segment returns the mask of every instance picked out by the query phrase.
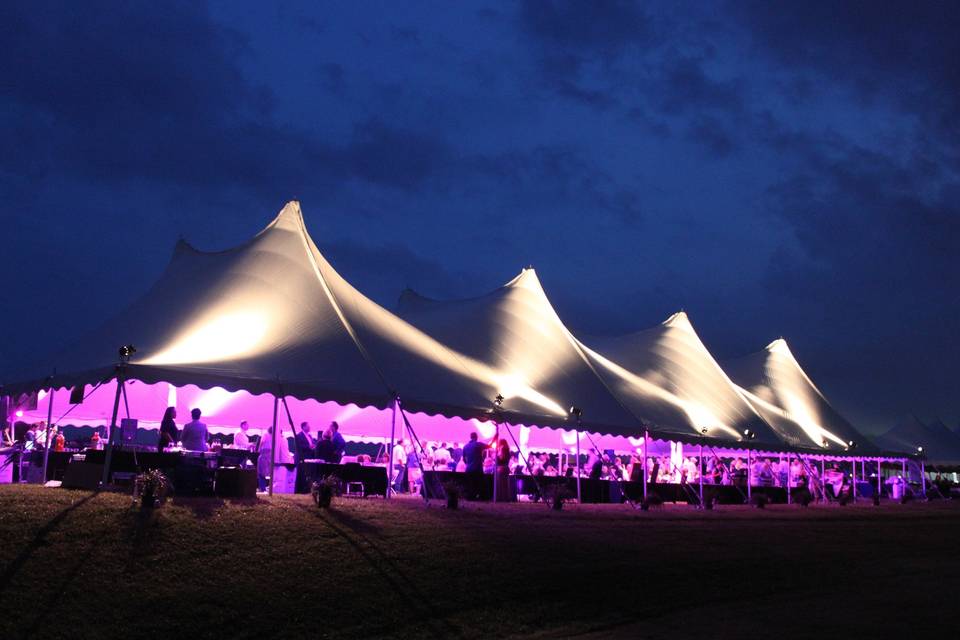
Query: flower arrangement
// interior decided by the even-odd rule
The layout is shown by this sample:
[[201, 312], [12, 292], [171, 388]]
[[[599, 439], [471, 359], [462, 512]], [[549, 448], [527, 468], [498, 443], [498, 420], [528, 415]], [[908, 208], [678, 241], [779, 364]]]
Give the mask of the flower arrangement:
[[340, 484], [340, 479], [334, 475], [330, 475], [312, 483], [311, 488], [311, 495], [319, 508], [330, 508], [334, 492], [339, 490]]
[[138, 475], [136, 479], [135, 490], [136, 497], [140, 498], [141, 508], [152, 508], [160, 504], [166, 496], [172, 485], [166, 475], [160, 469], [152, 469]]

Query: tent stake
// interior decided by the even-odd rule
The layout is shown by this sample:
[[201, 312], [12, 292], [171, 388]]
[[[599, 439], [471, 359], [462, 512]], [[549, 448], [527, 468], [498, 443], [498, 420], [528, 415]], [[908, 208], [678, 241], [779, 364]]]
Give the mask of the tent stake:
[[48, 469], [49, 453], [52, 446], [50, 435], [51, 430], [52, 414], [54, 394], [54, 386], [51, 379], [49, 391], [48, 414], [47, 419], [46, 432], [45, 447], [43, 465], [43, 483], [46, 483], [48, 479]]

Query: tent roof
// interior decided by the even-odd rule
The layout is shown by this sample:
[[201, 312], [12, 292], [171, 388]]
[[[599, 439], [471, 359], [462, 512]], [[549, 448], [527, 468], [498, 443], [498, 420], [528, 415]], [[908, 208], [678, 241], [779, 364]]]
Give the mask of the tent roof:
[[923, 447], [923, 453], [930, 460], [935, 463], [960, 464], [960, 436], [948, 429], [940, 420], [936, 420], [926, 425], [914, 416], [910, 415], [900, 420], [893, 428], [875, 439], [880, 446], [894, 450], [916, 452], [918, 447]]
[[596, 369], [631, 409], [655, 429], [689, 437], [704, 435], [729, 441], [740, 440], [745, 430], [754, 431], [758, 443], [781, 443], [779, 438], [744, 399], [701, 341], [685, 312], [678, 312], [656, 327], [622, 336], [590, 339], [591, 348], [586, 351], [596, 363]]
[[[570, 406], [577, 406], [583, 409], [582, 424], [589, 429], [606, 433], [637, 434], [642, 428], [638, 420], [605, 385], [550, 303], [534, 270], [527, 268], [505, 285], [484, 295], [466, 299], [444, 301], [428, 299], [411, 290], [403, 291], [399, 303], [399, 315], [436, 339], [468, 357], [481, 362], [497, 373], [498, 385], [496, 391], [504, 397], [503, 407], [508, 410], [518, 407], [521, 412], [538, 410], [558, 420], [565, 420]], [[535, 389], [535, 393], [524, 393], [523, 389]]]
[[486, 408], [492, 376], [481, 368], [469, 369], [469, 363], [362, 295], [334, 270], [308, 236], [298, 202], [290, 202], [265, 229], [245, 244], [222, 252], [201, 252], [182, 241], [177, 244], [172, 259], [156, 284], [141, 298], [93, 332], [23, 374], [20, 382], [6, 387], [6, 392], [93, 382], [114, 376], [118, 346], [132, 342], [138, 348], [124, 375], [150, 383], [161, 381], [260, 393], [281, 391], [293, 396], [385, 407], [397, 393], [407, 407], [418, 411], [474, 417]]
[[783, 439], [795, 446], [838, 452], [846, 451], [848, 441], [855, 441], [859, 453], [876, 452], [876, 447], [836, 411], [800, 366], [785, 340], [781, 338], [772, 342], [762, 351], [724, 363], [725, 369], [750, 402]]

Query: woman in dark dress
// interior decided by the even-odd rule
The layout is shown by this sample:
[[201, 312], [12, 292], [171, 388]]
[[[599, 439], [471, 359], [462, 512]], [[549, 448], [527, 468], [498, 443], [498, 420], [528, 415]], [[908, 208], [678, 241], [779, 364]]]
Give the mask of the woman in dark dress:
[[176, 411], [175, 407], [168, 407], [165, 412], [161, 422], [158, 446], [158, 451], [162, 453], [166, 447], [176, 444], [179, 440], [179, 436], [175, 422], [176, 415]]
[[509, 465], [511, 458], [511, 452], [508, 444], [505, 439], [501, 439], [497, 448], [495, 475], [497, 502], [508, 502], [512, 501], [512, 493], [510, 489], [510, 472]]

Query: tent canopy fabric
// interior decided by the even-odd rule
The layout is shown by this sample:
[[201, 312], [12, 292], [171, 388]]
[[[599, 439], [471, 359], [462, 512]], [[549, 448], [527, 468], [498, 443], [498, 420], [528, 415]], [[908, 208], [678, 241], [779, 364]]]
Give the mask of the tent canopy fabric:
[[[2, 390], [6, 395], [108, 381], [118, 375], [144, 383], [287, 397], [383, 410], [397, 397], [408, 411], [481, 423], [498, 417], [511, 424], [574, 429], [568, 408], [581, 407], [583, 429], [611, 436], [636, 437], [648, 429], [654, 437], [716, 440], [730, 445], [773, 448], [800, 445], [785, 429], [771, 428], [749, 393], [785, 411], [793, 421], [806, 429], [796, 398], [825, 432], [865, 442], [827, 403], [791, 357], [783, 361], [781, 350], [768, 348], [766, 357], [741, 379], [742, 390], [732, 384], [701, 342], [685, 314], [677, 314], [658, 327], [619, 338], [596, 340], [590, 347], [576, 339], [559, 318], [532, 268], [491, 293], [464, 301], [433, 301], [409, 291], [402, 296], [399, 317], [373, 302], [348, 283], [326, 260], [306, 230], [299, 203], [290, 201], [267, 227], [242, 245], [220, 252], [201, 252], [181, 240], [160, 279], [143, 296], [95, 330], [48, 359], [38, 359], [23, 368], [20, 379]], [[131, 343], [138, 349], [126, 363], [118, 363], [118, 347]], [[757, 436], [754, 445], [740, 437], [747, 428]], [[502, 407], [493, 407], [496, 396], [503, 396]]]
[[877, 447], [853, 427], [828, 401], [803, 370], [784, 339], [780, 338], [772, 342], [762, 351], [724, 363], [724, 368], [743, 392], [747, 399], [784, 440], [793, 446], [832, 452], [846, 451], [851, 441], [856, 444], [857, 452], [863, 454], [877, 453]]
[[594, 431], [613, 432], [618, 424], [622, 433], [636, 433], [642, 429], [638, 420], [603, 383], [551, 305], [534, 270], [529, 267], [505, 285], [485, 295], [468, 299], [445, 301], [430, 300], [408, 289], [401, 295], [398, 310], [400, 316], [432, 337], [497, 372], [499, 385], [496, 392], [503, 396], [505, 409], [532, 404], [555, 420], [568, 420], [569, 407], [582, 408], [582, 424]]
[[915, 452], [922, 446], [924, 456], [935, 464], [960, 464], [960, 437], [939, 420], [935, 420], [929, 424], [925, 424], [912, 415], [902, 419], [890, 430], [876, 438], [877, 444], [885, 449]]
[[590, 339], [589, 355], [598, 362], [596, 368], [609, 384], [635, 412], [657, 429], [688, 437], [704, 435], [708, 437], [729, 440], [742, 440], [745, 431], [752, 432], [758, 443], [781, 443], [779, 438], [744, 399], [700, 340], [686, 313], [678, 312], [659, 325], [649, 329], [622, 336]]

